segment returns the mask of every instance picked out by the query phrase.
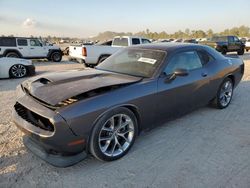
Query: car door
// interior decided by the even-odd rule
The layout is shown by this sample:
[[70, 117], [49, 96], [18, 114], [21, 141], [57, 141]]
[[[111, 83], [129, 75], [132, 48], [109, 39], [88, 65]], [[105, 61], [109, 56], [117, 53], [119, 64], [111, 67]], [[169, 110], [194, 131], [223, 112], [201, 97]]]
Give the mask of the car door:
[[43, 46], [38, 39], [29, 39], [29, 45], [30, 49], [29, 53], [30, 51], [29, 56], [32, 57], [47, 57], [48, 52], [47, 51], [46, 47]]
[[17, 38], [17, 46], [18, 50], [21, 54], [23, 57], [29, 57], [29, 53], [30, 49], [29, 48], [27, 39], [21, 38]]
[[[208, 90], [208, 85], [209, 81], [207, 78], [207, 71], [203, 66], [200, 58], [196, 50], [185, 51], [179, 52], [175, 54], [168, 60], [167, 65], [162, 75], [158, 80], [158, 100], [157, 105], [158, 109], [158, 113], [159, 118], [170, 119], [177, 117], [202, 105], [207, 102], [204, 99]], [[188, 75], [182, 77], [178, 76], [173, 79], [169, 79], [174, 73], [178, 69], [185, 69], [188, 71]]]
[[234, 40], [235, 50], [240, 50], [242, 45], [242, 44], [238, 37], [234, 36]]
[[240, 46], [239, 41], [240, 43], [239, 39], [233, 36], [229, 36], [228, 39], [228, 50], [231, 51], [239, 50], [240, 48]]

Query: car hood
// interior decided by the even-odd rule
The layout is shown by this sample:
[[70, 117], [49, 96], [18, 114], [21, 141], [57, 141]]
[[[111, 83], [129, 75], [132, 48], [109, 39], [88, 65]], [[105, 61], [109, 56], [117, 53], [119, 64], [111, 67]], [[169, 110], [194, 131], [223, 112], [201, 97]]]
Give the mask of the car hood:
[[85, 95], [85, 98], [91, 96], [96, 95], [92, 93], [95, 93], [99, 94], [101, 89], [103, 88], [103, 91], [109, 91], [112, 89], [107, 89], [116, 86], [120, 87], [125, 85], [134, 83], [139, 81], [143, 78], [121, 74], [104, 71], [99, 70], [95, 69], [79, 69], [81, 70], [64, 71], [46, 74], [39, 76], [33, 78], [22, 83], [22, 87], [26, 93], [39, 100], [53, 106], [57, 106], [61, 102], [71, 98], [86, 94], [91, 92], [91, 95]]

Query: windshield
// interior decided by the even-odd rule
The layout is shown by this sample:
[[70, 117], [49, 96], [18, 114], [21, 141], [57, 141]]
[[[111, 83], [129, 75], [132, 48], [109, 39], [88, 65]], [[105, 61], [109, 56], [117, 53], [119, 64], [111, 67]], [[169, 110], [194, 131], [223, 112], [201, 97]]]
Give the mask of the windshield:
[[111, 56], [96, 67], [98, 69], [130, 75], [144, 77], [152, 77], [154, 73], [159, 66], [163, 60], [165, 56], [166, 52], [157, 50], [136, 49], [134, 48], [128, 48], [118, 52]]

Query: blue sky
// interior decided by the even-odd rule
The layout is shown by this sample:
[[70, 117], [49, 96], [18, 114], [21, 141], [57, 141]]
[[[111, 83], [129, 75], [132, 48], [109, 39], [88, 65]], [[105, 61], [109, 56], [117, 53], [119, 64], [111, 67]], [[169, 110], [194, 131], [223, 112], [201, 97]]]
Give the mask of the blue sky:
[[33, 35], [40, 35], [44, 36], [51, 35], [77, 37], [85, 37], [94, 36], [101, 32], [109, 30], [120, 32], [136, 32], [148, 29], [158, 32], [163, 30], [169, 33], [190, 28], [190, 30], [197, 29], [207, 30], [210, 28], [217, 32], [231, 27], [243, 25], [250, 26], [250, 0], [239, 0], [235, 1], [225, 0], [185, 0], [181, 1], [171, 0], [154, 0], [154, 1], [140, 0], [80, 0], [0, 0], [0, 35], [5, 34], [10, 34], [26, 36]]

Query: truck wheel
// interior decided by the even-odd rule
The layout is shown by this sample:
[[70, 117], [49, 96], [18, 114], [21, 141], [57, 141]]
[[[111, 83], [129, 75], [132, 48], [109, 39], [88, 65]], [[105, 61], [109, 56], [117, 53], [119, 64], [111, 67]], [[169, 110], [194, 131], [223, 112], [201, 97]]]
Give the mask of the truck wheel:
[[62, 54], [59, 52], [54, 52], [50, 55], [52, 56], [50, 57], [53, 62], [60, 62], [62, 59]]
[[224, 47], [223, 49], [222, 47], [221, 53], [224, 55], [226, 55], [227, 51], [228, 50]]
[[242, 48], [236, 53], [239, 55], [244, 55], [244, 48]]
[[10, 52], [6, 54], [6, 57], [17, 58], [19, 58], [19, 55], [15, 52]]
[[110, 56], [103, 56], [99, 58], [98, 63], [99, 65], [101, 63], [109, 57]]

